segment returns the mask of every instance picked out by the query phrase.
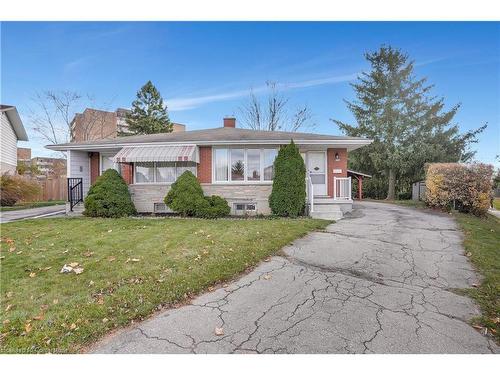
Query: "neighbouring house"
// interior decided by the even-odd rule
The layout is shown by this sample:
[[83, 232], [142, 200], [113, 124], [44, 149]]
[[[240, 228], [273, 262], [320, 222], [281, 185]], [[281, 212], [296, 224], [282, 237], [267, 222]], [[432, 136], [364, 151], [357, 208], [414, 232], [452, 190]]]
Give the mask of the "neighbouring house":
[[25, 165], [29, 165], [31, 162], [31, 148], [24, 148], [18, 147], [17, 150], [17, 162], [19, 163], [21, 162], [27, 164]]
[[66, 159], [62, 158], [40, 157], [35, 157], [31, 159], [30, 165], [38, 167], [37, 168], [40, 173], [36, 177], [40, 178], [51, 177], [59, 177], [66, 176], [66, 169], [67, 171], [66, 163]]
[[[126, 116], [131, 110], [120, 108], [113, 112], [90, 108], [86, 108], [82, 113], [76, 113], [71, 123], [71, 142], [80, 142], [94, 140], [115, 138], [122, 134], [129, 134], [128, 125], [126, 121]], [[185, 131], [185, 125], [173, 123], [173, 132]]]
[[28, 137], [18, 112], [15, 106], [0, 104], [0, 114], [1, 118], [0, 145], [0, 173], [2, 174], [6, 173], [15, 174], [17, 165], [17, 141], [28, 141]]
[[46, 146], [52, 150], [67, 152], [68, 197], [70, 201], [68, 210], [72, 210], [76, 204], [80, 205], [90, 186], [105, 169], [113, 168], [119, 171], [128, 185], [134, 203], [138, 212], [155, 213], [168, 211], [163, 200], [172, 183], [186, 170], [192, 171], [197, 177], [206, 195], [218, 195], [224, 197], [230, 205], [232, 214], [270, 214], [268, 199], [271, 192], [274, 173], [274, 161], [280, 146], [290, 143], [292, 139], [298, 146], [307, 167], [307, 204], [309, 212], [313, 217], [340, 218], [343, 213], [352, 209], [351, 182], [347, 169], [348, 152], [373, 142], [365, 138], [272, 131], [260, 131], [236, 128], [236, 118], [225, 118], [220, 128], [148, 135], [141, 135]]

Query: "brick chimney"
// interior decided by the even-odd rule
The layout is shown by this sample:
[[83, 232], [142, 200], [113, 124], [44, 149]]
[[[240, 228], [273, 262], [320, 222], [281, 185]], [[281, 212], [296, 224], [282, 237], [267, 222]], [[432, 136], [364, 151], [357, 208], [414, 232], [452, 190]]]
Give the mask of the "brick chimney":
[[235, 128], [236, 126], [236, 118], [234, 117], [225, 117], [223, 120], [223, 126], [226, 127], [231, 128]]

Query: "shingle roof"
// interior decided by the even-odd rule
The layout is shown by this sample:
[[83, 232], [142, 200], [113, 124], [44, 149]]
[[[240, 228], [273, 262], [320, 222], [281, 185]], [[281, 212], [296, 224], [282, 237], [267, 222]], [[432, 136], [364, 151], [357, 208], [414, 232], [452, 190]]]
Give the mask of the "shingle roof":
[[360, 141], [360, 143], [370, 142], [367, 138], [326, 135], [309, 133], [270, 131], [264, 131], [236, 128], [222, 127], [218, 128], [170, 133], [163, 133], [147, 135], [143, 135], [127, 136], [110, 139], [62, 144], [54, 146], [47, 146], [50, 148], [56, 147], [59, 149], [66, 146], [77, 146], [110, 145], [117, 144], [121, 145], [125, 144], [164, 143], [200, 143], [205, 144], [227, 142], [254, 142], [284, 141], [288, 142], [292, 139], [296, 141]]

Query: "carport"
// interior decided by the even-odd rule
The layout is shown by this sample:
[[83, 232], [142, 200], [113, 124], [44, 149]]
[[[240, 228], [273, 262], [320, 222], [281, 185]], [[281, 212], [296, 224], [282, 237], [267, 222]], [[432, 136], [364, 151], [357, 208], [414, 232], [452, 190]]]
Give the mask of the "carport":
[[356, 179], [358, 182], [358, 199], [361, 200], [362, 200], [362, 188], [363, 178], [371, 178], [372, 176], [370, 175], [348, 169], [347, 172], [347, 176], [349, 177], [356, 178]]

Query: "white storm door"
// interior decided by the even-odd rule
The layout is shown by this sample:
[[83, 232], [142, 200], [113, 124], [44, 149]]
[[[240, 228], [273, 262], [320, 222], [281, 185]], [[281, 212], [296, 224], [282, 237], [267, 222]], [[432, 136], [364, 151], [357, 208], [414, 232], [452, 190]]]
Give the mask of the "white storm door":
[[312, 182], [315, 196], [321, 196], [327, 195], [326, 160], [326, 152], [307, 152], [307, 158], [308, 162], [307, 164], [308, 168], [307, 168]]

